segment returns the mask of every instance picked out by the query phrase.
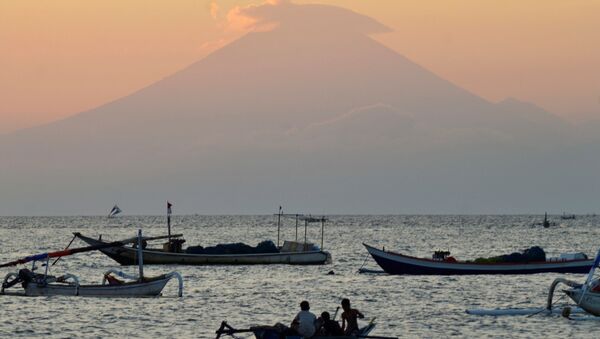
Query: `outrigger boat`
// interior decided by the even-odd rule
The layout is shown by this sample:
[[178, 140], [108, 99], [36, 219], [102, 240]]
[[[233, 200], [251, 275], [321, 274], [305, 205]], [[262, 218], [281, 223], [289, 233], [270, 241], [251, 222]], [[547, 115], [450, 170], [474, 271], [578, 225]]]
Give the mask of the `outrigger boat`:
[[[558, 278], [553, 281], [550, 287], [545, 308], [520, 308], [498, 309], [470, 309], [466, 310], [466, 314], [485, 316], [521, 315], [550, 314], [559, 313], [566, 317], [576, 313], [587, 313], [596, 316], [600, 316], [600, 278], [594, 278], [595, 269], [600, 265], [600, 251], [599, 251], [589, 272], [585, 283], [581, 283], [563, 278]], [[569, 288], [561, 291], [576, 304], [576, 307], [566, 306], [561, 310], [554, 306], [554, 293], [556, 289], [561, 284], [565, 284]]]
[[[216, 339], [218, 339], [222, 336], [226, 335], [235, 337], [235, 334], [244, 333], [253, 333], [256, 339], [284, 339], [285, 337], [280, 327], [276, 326], [256, 326], [245, 329], [236, 329], [229, 325], [227, 322], [223, 321], [220, 327], [216, 332]], [[392, 337], [387, 337], [369, 336], [376, 326], [374, 318], [369, 324], [361, 328], [358, 334], [353, 336], [327, 336], [327, 337], [316, 335], [310, 338], [315, 339], [322, 339], [326, 338], [331, 339], [350, 339], [361, 338], [384, 339], [395, 339]]]
[[438, 252], [431, 258], [418, 258], [373, 247], [363, 243], [366, 249], [381, 268], [388, 274], [405, 275], [465, 275], [488, 274], [529, 274], [553, 272], [558, 273], [588, 273], [595, 260], [588, 259], [583, 253], [563, 254], [557, 258], [551, 258], [551, 260], [514, 263], [510, 262], [486, 263], [459, 261], [449, 256], [450, 252]]
[[[171, 235], [170, 218], [171, 203], [169, 204], [167, 213], [168, 235], [150, 238], [146, 240], [168, 239], [161, 248], [150, 248], [143, 244], [143, 252], [145, 265], [167, 265], [171, 264], [194, 265], [245, 265], [268, 264], [317, 265], [331, 263], [331, 254], [323, 250], [324, 242], [324, 224], [328, 220], [324, 217], [315, 217], [298, 214], [283, 214], [279, 209], [277, 227], [277, 247], [271, 242], [271, 252], [252, 252], [242, 251], [238, 253], [209, 254], [205, 253], [194, 253], [190, 247], [183, 250], [182, 246], [185, 241], [180, 234]], [[93, 246], [102, 246], [101, 252], [122, 265], [135, 265], [135, 259], [138, 249], [128, 245], [104, 246], [109, 243], [100, 239], [95, 239], [76, 232], [74, 236]], [[296, 241], [286, 241], [280, 246], [280, 237], [281, 219], [286, 217], [296, 219]], [[307, 228], [310, 223], [321, 223], [321, 246], [319, 247], [312, 243], [307, 242]], [[304, 221], [304, 242], [298, 241], [298, 226], [300, 221]]]
[[[116, 270], [110, 270], [105, 273], [101, 284], [95, 285], [81, 285], [76, 275], [68, 274], [56, 277], [49, 274], [50, 258], [59, 258], [77, 253], [99, 250], [106, 246], [112, 246], [129, 242], [128, 240], [109, 244], [97, 245], [54, 252], [44, 253], [26, 257], [0, 266], [5, 267], [32, 262], [31, 270], [24, 268], [15, 273], [8, 273], [3, 281], [0, 294], [5, 295], [36, 296], [72, 296], [95, 297], [150, 297], [159, 296], [167, 283], [173, 278], [179, 279], [179, 290], [178, 295], [182, 297], [183, 283], [181, 274], [173, 272], [155, 277], [145, 277], [143, 273], [143, 259], [141, 251], [138, 255], [139, 276], [135, 277]], [[37, 261], [45, 262], [45, 273], [35, 273]], [[24, 291], [16, 292], [6, 290], [20, 283]], [[138, 244], [143, 243], [141, 229], [138, 234]], [[125, 281], [118, 278], [128, 279], [131, 281]]]
[[595, 269], [600, 265], [600, 250], [589, 273], [586, 280], [583, 284], [562, 278], [555, 279], [551, 285], [548, 297], [547, 305], [547, 309], [551, 311], [553, 302], [552, 301], [555, 289], [558, 285], [562, 283], [570, 287], [570, 288], [562, 291], [575, 302], [577, 306], [589, 313], [596, 316], [600, 316], [600, 278], [594, 278]]

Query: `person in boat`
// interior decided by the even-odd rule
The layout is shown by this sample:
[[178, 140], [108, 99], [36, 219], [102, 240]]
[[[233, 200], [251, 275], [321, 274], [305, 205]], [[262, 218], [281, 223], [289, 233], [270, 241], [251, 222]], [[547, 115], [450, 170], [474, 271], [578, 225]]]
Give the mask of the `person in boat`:
[[364, 315], [356, 309], [351, 308], [349, 299], [344, 298], [341, 303], [342, 308], [344, 311], [342, 314], [342, 329], [345, 335], [354, 335], [358, 334], [359, 329], [358, 324], [358, 318], [363, 319]]
[[301, 311], [298, 313], [292, 322], [291, 327], [294, 330], [300, 335], [306, 338], [312, 337], [316, 331], [316, 317], [310, 310], [310, 306], [308, 301], [302, 301], [300, 304]]
[[338, 322], [339, 321], [331, 320], [329, 312], [324, 311], [321, 315], [319, 321], [320, 325], [317, 333], [322, 336], [343, 336], [344, 333]]

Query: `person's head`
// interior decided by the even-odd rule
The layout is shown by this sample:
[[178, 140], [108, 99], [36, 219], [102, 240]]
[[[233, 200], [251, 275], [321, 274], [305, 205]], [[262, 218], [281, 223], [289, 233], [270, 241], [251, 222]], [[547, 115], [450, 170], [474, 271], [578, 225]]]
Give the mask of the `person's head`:
[[321, 315], [321, 318], [325, 321], [329, 321], [330, 319], [330, 315], [329, 313], [325, 311], [325, 313], [324, 311]]
[[309, 311], [310, 309], [309, 302], [307, 301], [303, 301], [300, 303], [300, 307], [302, 311]]
[[346, 311], [350, 309], [350, 303], [349, 299], [345, 298], [343, 298], [341, 304], [343, 309]]

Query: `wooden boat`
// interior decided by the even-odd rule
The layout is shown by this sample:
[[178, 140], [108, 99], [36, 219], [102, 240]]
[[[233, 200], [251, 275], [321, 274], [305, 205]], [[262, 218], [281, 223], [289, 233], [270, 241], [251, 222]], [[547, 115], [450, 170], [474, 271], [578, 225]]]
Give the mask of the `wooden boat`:
[[577, 218], [575, 214], [566, 214], [566, 212], [563, 212], [562, 216], [561, 214], [561, 219], [564, 220], [575, 220]]
[[484, 263], [464, 262], [442, 258], [418, 258], [376, 248], [363, 243], [367, 250], [380, 267], [388, 274], [407, 275], [465, 275], [488, 274], [530, 274], [551, 272], [562, 273], [588, 273], [595, 260], [589, 259], [558, 259], [539, 262], [513, 263]]
[[[181, 247], [185, 241], [180, 234], [171, 235], [170, 217], [173, 205], [167, 201], [167, 217], [168, 235], [143, 239], [147, 241], [151, 240], [168, 239], [161, 248], [149, 248], [143, 245], [143, 255], [146, 265], [168, 265], [172, 264], [191, 265], [254, 265], [277, 264], [304, 265], [318, 265], [331, 263], [331, 254], [323, 250], [324, 242], [324, 223], [328, 220], [324, 217], [315, 217], [298, 214], [283, 214], [281, 206], [277, 215], [277, 243], [272, 252], [207, 254], [197, 254], [186, 251]], [[102, 245], [108, 243], [99, 239], [95, 239], [76, 232], [74, 236], [93, 246], [103, 246], [100, 251], [122, 265], [134, 265], [137, 251], [133, 246], [122, 245], [111, 247]], [[282, 218], [296, 218], [296, 241], [285, 241], [280, 247], [280, 231]], [[319, 247], [307, 241], [307, 228], [310, 223], [321, 223], [321, 246]], [[304, 242], [298, 241], [298, 228], [300, 220], [304, 222]]]
[[[50, 258], [57, 258], [78, 253], [100, 249], [107, 244], [87, 247], [39, 254], [23, 258], [0, 266], [5, 267], [32, 262], [31, 270], [23, 268], [16, 273], [10, 273], [5, 276], [0, 290], [0, 294], [7, 295], [38, 296], [72, 296], [95, 297], [151, 297], [160, 295], [166, 284], [173, 278], [179, 279], [179, 296], [182, 296], [183, 283], [182, 278], [177, 272], [173, 272], [155, 277], [145, 277], [143, 273], [143, 258], [139, 252], [137, 261], [139, 269], [139, 276], [135, 277], [115, 270], [111, 270], [105, 273], [101, 284], [95, 285], [80, 285], [78, 277], [71, 274], [56, 277], [49, 274]], [[37, 261], [45, 262], [45, 273], [35, 273]], [[18, 284], [24, 289], [19, 292], [5, 291]], [[138, 236], [138, 245], [142, 243], [141, 229]], [[118, 278], [129, 279], [129, 282]]]
[[[144, 264], [149, 265], [168, 265], [172, 264], [189, 265], [236, 265], [277, 264], [310, 265], [326, 264], [331, 262], [331, 257], [330, 253], [319, 249], [312, 249], [311, 244], [303, 244], [288, 242], [281, 247], [279, 252], [275, 253], [241, 254], [190, 254], [179, 252], [172, 252], [157, 248], [147, 248], [143, 249]], [[125, 246], [106, 247], [100, 250], [103, 253], [117, 262], [122, 265], [135, 265], [137, 249], [130, 246]], [[109, 244], [106, 242], [91, 238], [78, 233], [73, 233], [76, 237], [91, 245], [96, 245]]]
[[[235, 334], [242, 333], [253, 333], [256, 339], [286, 338], [279, 326], [257, 326], [246, 329], [235, 329], [224, 321], [223, 320], [220, 327], [216, 332], [216, 339], [218, 339], [222, 336], [227, 335], [235, 337]], [[317, 339], [325, 338], [334, 339], [346, 339], [369, 338], [369, 334], [373, 331], [376, 326], [376, 322], [372, 321], [369, 324], [361, 328], [356, 336], [331, 336], [327, 337], [319, 336], [314, 336], [310, 338]], [[370, 338], [392, 339], [396, 339], [391, 337], [372, 337]]]
[[[180, 283], [180, 297], [181, 295], [182, 281], [180, 275], [175, 272], [150, 278], [146, 277], [141, 280], [137, 279], [136, 280], [127, 282], [108, 277], [117, 272], [110, 271], [105, 273], [102, 284], [92, 285], [81, 285], [78, 278], [74, 275], [68, 274], [58, 277], [50, 276], [52, 275], [34, 273], [27, 269], [22, 269], [17, 273], [10, 273], [5, 277], [0, 294], [11, 295], [38, 296], [71, 296], [94, 297], [152, 297], [159, 296], [167, 283], [173, 278], [179, 279]], [[24, 290], [19, 292], [6, 291], [6, 289], [16, 285], [20, 283]], [[118, 272], [121, 277], [125, 276], [123, 272]]]
[[[580, 313], [585, 313], [600, 317], [600, 278], [594, 278], [595, 269], [600, 265], [600, 251], [599, 251], [590, 269], [585, 283], [581, 283], [560, 277], [554, 280], [550, 287], [545, 308], [517, 308], [495, 309], [466, 309], [467, 314], [482, 316], [504, 316], [529, 315], [544, 314], [548, 315], [553, 314], [559, 314], [568, 318], [571, 314]], [[567, 285], [568, 289], [562, 291], [575, 302], [576, 307], [566, 306], [557, 309], [554, 305], [553, 299], [555, 290], [561, 284]]]
[[551, 310], [553, 303], [553, 295], [556, 288], [561, 283], [569, 286], [569, 289], [563, 290], [564, 293], [576, 303], [576, 305], [585, 311], [595, 316], [600, 316], [600, 278], [595, 278], [594, 275], [596, 269], [600, 263], [600, 251], [599, 251], [590, 269], [586, 280], [583, 284], [563, 278], [558, 278], [553, 281], [550, 288], [547, 300], [547, 310]]
[[548, 228], [551, 226], [556, 226], [557, 224], [556, 222], [550, 221], [548, 219], [547, 211], [544, 215], [544, 218], [542, 222], [535, 222], [534, 221], [533, 226], [543, 226], [544, 228]]

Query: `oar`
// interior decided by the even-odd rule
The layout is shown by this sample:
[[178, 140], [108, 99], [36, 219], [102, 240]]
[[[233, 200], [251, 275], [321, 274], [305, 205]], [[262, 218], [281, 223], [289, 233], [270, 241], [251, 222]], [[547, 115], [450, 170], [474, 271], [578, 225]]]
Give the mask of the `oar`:
[[335, 320], [339, 311], [340, 307], [338, 306], [336, 309], [336, 310], [332, 318], [332, 320]]

